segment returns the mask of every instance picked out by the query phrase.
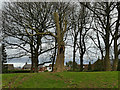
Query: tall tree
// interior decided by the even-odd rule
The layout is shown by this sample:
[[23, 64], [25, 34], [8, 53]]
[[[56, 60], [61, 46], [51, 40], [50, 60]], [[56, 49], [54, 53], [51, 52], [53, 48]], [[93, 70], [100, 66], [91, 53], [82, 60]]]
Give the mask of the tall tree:
[[27, 34], [32, 35], [30, 36], [39, 35], [51, 35], [57, 39], [58, 48], [57, 53], [56, 64], [55, 62], [54, 70], [55, 72], [59, 72], [64, 70], [64, 57], [65, 45], [63, 40], [64, 36], [65, 31], [66, 33], [67, 25], [67, 21], [65, 20], [63, 21], [65, 26], [64, 27], [62, 30], [60, 27], [59, 20], [59, 16], [57, 12], [54, 12], [54, 19], [56, 27], [57, 33], [57, 35], [54, 35], [54, 34], [50, 32], [40, 33], [37, 29], [33, 29], [32, 27], [32, 29], [36, 31], [36, 34], [30, 34], [26, 29]]
[[[71, 31], [73, 39], [73, 71], [75, 71], [75, 65], [76, 65], [75, 63], [76, 51], [79, 50], [80, 58], [80, 65], [81, 63], [80, 67], [80, 71], [84, 70], [83, 69], [83, 57], [86, 51], [86, 44], [85, 46], [86, 40], [85, 41], [88, 30], [89, 32], [89, 27], [88, 23], [91, 24], [89, 17], [90, 17], [90, 13], [84, 6], [80, 4], [80, 5], [75, 4], [72, 11], [71, 18], [71, 22], [70, 20], [71, 26]], [[88, 4], [87, 2], [86, 4]]]
[[[55, 21], [57, 32], [57, 38], [58, 48], [57, 55], [56, 62], [54, 70], [57, 72], [63, 71], [64, 69], [64, 59], [65, 55], [64, 57], [65, 48], [65, 44], [63, 40], [64, 36], [65, 31], [66, 33], [67, 25], [67, 21], [65, 20], [63, 21], [65, 26], [64, 26], [63, 30], [61, 27], [60, 29], [59, 18], [58, 13], [55, 12], [54, 15]], [[64, 17], [63, 16], [63, 18], [64, 18]]]
[[68, 4], [61, 2], [63, 3], [59, 2], [61, 3], [58, 3], [59, 7], [57, 5], [57, 9], [55, 11], [53, 17], [54, 15], [54, 22], [56, 26], [56, 31], [57, 35], [53, 35], [55, 34], [49, 31], [41, 33], [43, 32], [39, 32], [39, 30], [35, 28], [32, 28], [29, 24], [29, 27], [31, 27], [31, 29], [35, 31], [35, 34], [30, 34], [26, 29], [27, 34], [31, 36], [33, 36], [40, 35], [38, 36], [45, 35], [50, 35], [56, 38], [57, 42], [57, 47], [58, 45], [57, 50], [57, 55], [56, 62], [54, 66], [54, 71], [56, 72], [60, 72], [65, 70], [64, 65], [64, 58], [65, 46], [64, 39], [64, 35], [67, 29], [67, 21], [66, 16], [70, 10], [70, 8], [68, 8], [69, 4], [67, 3]]
[[116, 24], [114, 36], [113, 39], [114, 37], [114, 57], [113, 66], [113, 70], [116, 71], [118, 66], [118, 43], [117, 45], [118, 39], [118, 33], [120, 25], [120, 2], [117, 2], [116, 5], [118, 7], [116, 7], [118, 14]]
[[109, 58], [110, 54], [109, 55], [110, 51], [110, 48], [112, 41], [110, 38], [111, 33], [110, 35], [110, 33], [112, 29], [112, 24], [111, 19], [113, 18], [111, 18], [113, 13], [111, 13], [113, 10], [115, 6], [116, 5], [112, 2], [96, 2], [98, 3], [94, 3], [90, 6], [89, 4], [89, 6], [82, 3], [80, 4], [82, 4], [87, 7], [87, 8], [93, 12], [93, 14], [95, 14], [96, 21], [98, 21], [97, 23], [99, 24], [100, 30], [98, 30], [100, 34], [103, 39], [105, 47], [105, 52], [104, 63], [105, 69], [106, 71], [110, 71], [111, 70], [110, 57]]
[[71, 22], [71, 28], [72, 30], [71, 31], [73, 39], [73, 71], [75, 71], [75, 66], [76, 68], [75, 64], [76, 66], [75, 62], [76, 63], [75, 61], [77, 48], [76, 49], [77, 43], [77, 38], [79, 33], [79, 29], [77, 29], [78, 17], [78, 12], [80, 12], [75, 10], [78, 8], [77, 4], [74, 4], [71, 15], [70, 19], [71, 18], [70, 24]]
[[[87, 39], [87, 34], [90, 29], [91, 25], [91, 21], [93, 21], [89, 19], [90, 15], [90, 13], [84, 5], [80, 4], [81, 6], [81, 10], [79, 11], [81, 11], [80, 15], [81, 15], [78, 20], [80, 20], [78, 22], [79, 36], [79, 44], [78, 45], [80, 57], [80, 71], [83, 71], [83, 58], [86, 51], [86, 44], [87, 40], [86, 37]], [[89, 3], [85, 3], [83, 4], [89, 5]], [[88, 24], [89, 22], [89, 26]]]
[[[89, 36], [93, 42], [95, 46], [99, 49], [101, 56], [101, 60], [104, 60], [104, 49], [105, 49], [103, 44], [101, 40], [102, 36], [101, 38], [100, 33], [98, 30], [99, 30], [98, 26], [99, 28], [97, 21], [96, 23], [96, 18], [93, 19], [94, 21], [93, 20], [94, 24], [92, 28], [90, 28], [94, 30], [93, 31], [94, 35], [89, 35]], [[95, 32], [95, 33], [94, 34], [94, 32]]]
[[[42, 2], [37, 3], [35, 2], [10, 2], [12, 3], [8, 2], [6, 3], [5, 4], [2, 13], [2, 17], [3, 21], [2, 26], [3, 33], [8, 36], [9, 40], [7, 39], [5, 39], [5, 42], [10, 45], [19, 47], [20, 48], [24, 50], [24, 52], [27, 52], [27, 54], [31, 54], [31, 58], [32, 66], [31, 70], [34, 70], [32, 69], [34, 66], [36, 72], [38, 71], [37, 66], [38, 68], [38, 56], [43, 53], [48, 51], [52, 49], [50, 49], [42, 50], [41, 44], [42, 46], [42, 42], [41, 40], [43, 36], [37, 36], [39, 35], [33, 36], [31, 36], [25, 32], [26, 27], [31, 33], [36, 33], [30, 28], [35, 28], [39, 30], [39, 32], [45, 32], [47, 28], [48, 29], [54, 27], [51, 22], [51, 18], [50, 14], [52, 13], [52, 5], [50, 3]], [[11, 38], [15, 39], [13, 40], [15, 41], [11, 42]], [[26, 47], [27, 45], [27, 49]], [[23, 56], [22, 54], [21, 56]]]

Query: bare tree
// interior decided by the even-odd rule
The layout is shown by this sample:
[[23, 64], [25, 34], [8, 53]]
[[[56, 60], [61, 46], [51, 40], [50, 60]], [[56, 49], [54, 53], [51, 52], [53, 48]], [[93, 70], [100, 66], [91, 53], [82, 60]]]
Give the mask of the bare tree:
[[70, 18], [71, 22], [70, 20], [71, 29], [71, 33], [73, 38], [73, 71], [75, 71], [75, 69], [76, 65], [75, 67], [76, 63], [75, 61], [77, 48], [76, 49], [77, 43], [77, 38], [79, 33], [79, 29], [77, 27], [77, 23], [80, 21], [78, 20], [79, 18], [78, 19], [79, 15], [78, 13], [80, 12], [75, 9], [78, 9], [78, 5], [75, 3], [72, 9], [72, 14], [71, 12]]
[[39, 30], [35, 28], [35, 29], [30, 26], [32, 30], [33, 30], [37, 33], [33, 34], [30, 34], [26, 29], [26, 31], [30, 36], [34, 36], [38, 35], [42, 36], [40, 35], [50, 35], [54, 37], [55, 39], [56, 37], [57, 43], [57, 47], [58, 45], [57, 50], [57, 55], [56, 62], [54, 67], [54, 71], [57, 72], [63, 71], [65, 70], [64, 65], [64, 56], [65, 46], [64, 39], [64, 35], [67, 29], [67, 17], [66, 19], [67, 14], [70, 14], [67, 12], [71, 12], [70, 11], [69, 5], [70, 4], [61, 2], [56, 5], [58, 5], [56, 9], [55, 10], [54, 14], [53, 12], [54, 16], [53, 14], [54, 18], [54, 22], [56, 26], [56, 31], [57, 35], [56, 35], [53, 33], [49, 31], [45, 32], [41, 33], [43, 32], [39, 32]]
[[89, 35], [90, 38], [93, 42], [95, 46], [99, 49], [101, 56], [101, 60], [104, 60], [104, 48], [105, 50], [104, 45], [101, 40], [101, 38], [102, 38], [99, 31], [97, 30], [99, 30], [98, 27], [99, 27], [97, 22], [96, 21], [95, 17], [93, 20], [94, 20], [94, 25], [91, 26], [94, 26], [90, 29], [93, 29], [93, 34], [94, 32], [96, 33], [92, 36], [93, 35]]
[[[50, 3], [42, 2], [37, 3], [35, 2], [11, 2], [13, 3], [7, 2], [9, 3], [5, 3], [4, 8], [2, 14], [3, 22], [3, 26], [2, 24], [3, 29], [2, 29], [4, 33], [12, 39], [12, 38], [16, 40], [15, 42], [11, 42], [7, 40], [4, 41], [7, 43], [7, 44], [16, 46], [23, 49], [26, 52], [31, 54], [31, 58], [32, 66], [31, 70], [34, 70], [32, 69], [34, 66], [36, 72], [38, 71], [37, 66], [38, 68], [38, 57], [39, 55], [48, 51], [52, 49], [42, 50], [41, 44], [42, 46], [42, 42], [41, 40], [43, 36], [38, 35], [32, 36], [27, 33], [26, 34], [26, 29], [28, 29], [29, 33], [30, 31], [32, 35], [33, 34], [36, 32], [32, 29], [35, 28], [39, 30], [39, 32], [43, 32], [42, 33], [46, 31], [46, 29], [49, 29], [55, 26], [50, 22], [52, 22], [50, 18], [51, 18], [50, 15], [52, 12], [52, 5]], [[27, 44], [29, 47], [26, 48]]]
[[112, 13], [111, 13], [113, 10], [115, 6], [115, 3], [111, 2], [99, 2], [91, 4], [91, 7], [89, 4], [89, 6], [82, 3], [80, 4], [82, 4], [86, 7], [94, 13], [92, 14], [95, 14], [96, 21], [99, 21], [97, 22], [99, 25], [100, 30], [98, 30], [103, 39], [105, 47], [105, 52], [104, 63], [105, 69], [106, 71], [110, 71], [111, 70], [110, 57], [109, 58], [110, 54], [109, 55], [110, 51], [110, 48], [112, 41], [110, 38], [111, 34], [110, 32], [112, 31], [112, 25], [111, 18], [112, 20], [111, 16], [112, 18]]
[[[90, 17], [90, 13], [84, 6], [80, 4], [80, 5], [76, 3], [74, 3], [72, 8], [72, 12], [70, 16], [70, 30], [71, 28], [70, 33], [72, 34], [73, 40], [73, 46], [71, 44], [71, 47], [73, 47], [73, 67], [73, 71], [75, 71], [76, 64], [75, 59], [76, 61], [75, 57], [76, 59], [76, 54], [77, 50], [79, 50], [81, 67], [80, 67], [82, 72], [83, 68], [83, 57], [86, 51], [86, 47], [85, 43], [87, 43], [87, 32], [89, 31], [91, 24], [89, 17]], [[87, 2], [86, 4], [88, 4]]]
[[113, 66], [113, 70], [116, 71], [118, 66], [118, 44], [117, 44], [119, 36], [118, 37], [118, 33], [120, 25], [120, 2], [117, 2], [116, 5], [118, 7], [116, 7], [118, 14], [116, 24], [114, 35], [113, 39], [114, 37], [114, 59]]

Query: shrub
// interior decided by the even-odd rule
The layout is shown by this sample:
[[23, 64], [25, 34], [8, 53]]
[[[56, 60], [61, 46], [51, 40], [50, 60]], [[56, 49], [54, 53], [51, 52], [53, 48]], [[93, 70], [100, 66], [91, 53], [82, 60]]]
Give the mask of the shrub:
[[103, 60], [98, 59], [93, 65], [92, 70], [95, 71], [104, 71], [104, 69]]
[[92, 71], [92, 67], [91, 62], [89, 62], [88, 69], [88, 71]]
[[3, 71], [3, 73], [30, 73], [30, 70], [6, 70], [8, 71]]
[[120, 61], [119, 59], [118, 64], [117, 70], [120, 71]]
[[43, 71], [46, 72], [48, 72], [48, 70]]
[[8, 73], [8, 70], [6, 69], [2, 69], [2, 73]]

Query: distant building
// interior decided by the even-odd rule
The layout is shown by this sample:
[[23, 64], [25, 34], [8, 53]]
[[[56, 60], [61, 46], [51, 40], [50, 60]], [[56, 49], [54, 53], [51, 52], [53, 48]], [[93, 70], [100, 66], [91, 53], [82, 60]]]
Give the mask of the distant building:
[[103, 65], [104, 61], [100, 59], [97, 60], [97, 61], [92, 64], [92, 70], [97, 71], [103, 71], [104, 70], [104, 66]]
[[22, 69], [26, 70], [30, 70], [31, 68], [31, 64], [25, 64]]
[[19, 67], [14, 67], [15, 70], [21, 70], [23, 68]]
[[[44, 66], [43, 64], [39, 64], [38, 69], [39, 72], [43, 72], [47, 70], [50, 71], [52, 71], [52, 65], [51, 64], [48, 66]], [[31, 64], [27, 64], [27, 62], [23, 67], [22, 69], [27, 70], [31, 70]], [[34, 68], [33, 67], [33, 69], [34, 69]]]
[[[88, 64], [83, 64], [83, 69], [87, 69], [88, 68]], [[72, 70], [71, 66], [65, 66], [65, 69], [68, 70]], [[77, 64], [76, 69], [80, 69], [80, 64]]]
[[13, 64], [3, 64], [3, 67], [7, 68], [9, 70], [14, 70], [14, 68]]

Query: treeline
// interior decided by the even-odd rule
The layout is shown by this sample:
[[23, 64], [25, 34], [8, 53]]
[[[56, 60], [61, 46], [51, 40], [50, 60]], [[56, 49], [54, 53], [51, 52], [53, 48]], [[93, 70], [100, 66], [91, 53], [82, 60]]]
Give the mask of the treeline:
[[[75, 71], [76, 64], [75, 59], [76, 61], [76, 52], [79, 52], [80, 68], [79, 66], [80, 71], [83, 71], [83, 63], [85, 55], [90, 55], [95, 52], [95, 49], [100, 52], [99, 58], [103, 61], [104, 70], [107, 71], [113, 70], [116, 71], [118, 66], [118, 57], [120, 53], [120, 41], [119, 43], [120, 37], [120, 3], [118, 2], [79, 2], [75, 3], [71, 2], [6, 2], [3, 7], [2, 14], [2, 31], [4, 35], [4, 43], [8, 45], [13, 49], [21, 49], [22, 51], [19, 56], [16, 55], [12, 58], [18, 58], [27, 55], [29, 55], [32, 63], [31, 72], [39, 72], [38, 71], [39, 59], [39, 56], [45, 53], [50, 52], [50, 56], [52, 63], [52, 67], [54, 72], [61, 72], [65, 70], [64, 64], [65, 52], [65, 47], [68, 46], [72, 47], [73, 49], [73, 71]], [[111, 68], [111, 66], [110, 60], [112, 59], [113, 60], [113, 64]], [[91, 46], [90, 42], [94, 43]], [[47, 46], [45, 48], [43, 44]], [[24, 49], [24, 54], [23, 52]], [[89, 53], [87, 52], [90, 51]], [[35, 67], [34, 71], [33, 70]]]

